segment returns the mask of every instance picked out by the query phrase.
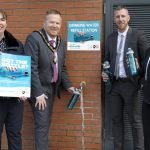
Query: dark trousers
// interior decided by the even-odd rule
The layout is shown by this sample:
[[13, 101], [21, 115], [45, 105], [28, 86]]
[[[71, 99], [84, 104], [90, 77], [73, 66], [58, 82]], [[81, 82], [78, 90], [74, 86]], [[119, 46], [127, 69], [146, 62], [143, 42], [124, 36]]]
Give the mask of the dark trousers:
[[23, 119], [23, 102], [17, 100], [19, 99], [15, 98], [8, 98], [10, 99], [4, 98], [0, 98], [0, 145], [1, 143], [2, 139], [2, 135], [4, 124], [5, 126], [6, 132], [8, 144], [8, 150], [20, 150], [22, 149], [21, 132], [22, 125]]
[[144, 136], [144, 140], [145, 150], [150, 150], [150, 104], [145, 104], [147, 103], [143, 102], [143, 109], [142, 113], [143, 123]]
[[124, 80], [120, 79], [114, 81], [110, 95], [111, 106], [112, 124], [112, 131], [114, 139], [114, 150], [123, 150], [124, 144], [123, 146], [124, 134], [124, 118], [123, 111], [125, 106], [126, 106], [127, 112], [128, 117], [131, 124], [132, 129], [133, 141], [134, 150], [144, 150], [143, 131], [141, 118], [141, 114], [138, 108], [136, 108], [137, 100], [137, 93], [138, 93], [137, 89], [133, 83], [127, 79]]
[[35, 131], [35, 150], [48, 150], [48, 141], [49, 129], [51, 118], [53, 105], [54, 99], [54, 89], [52, 86], [52, 92], [53, 94], [44, 93], [47, 95], [48, 99], [46, 100], [47, 106], [44, 110], [39, 110], [37, 106], [36, 108], [35, 105], [36, 99], [31, 99], [30, 102], [32, 109], [34, 117]]

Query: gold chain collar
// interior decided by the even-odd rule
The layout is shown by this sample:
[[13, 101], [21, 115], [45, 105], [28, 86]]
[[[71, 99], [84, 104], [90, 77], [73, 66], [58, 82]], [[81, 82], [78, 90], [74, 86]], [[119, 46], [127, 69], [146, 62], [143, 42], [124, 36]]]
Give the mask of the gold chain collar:
[[53, 52], [58, 51], [59, 45], [60, 47], [61, 40], [60, 36], [57, 36], [57, 37], [56, 41], [57, 40], [55, 49], [53, 46], [50, 45], [50, 44], [46, 39], [45, 37], [41, 31], [33, 31], [39, 33], [41, 36], [43, 40], [51, 51]]

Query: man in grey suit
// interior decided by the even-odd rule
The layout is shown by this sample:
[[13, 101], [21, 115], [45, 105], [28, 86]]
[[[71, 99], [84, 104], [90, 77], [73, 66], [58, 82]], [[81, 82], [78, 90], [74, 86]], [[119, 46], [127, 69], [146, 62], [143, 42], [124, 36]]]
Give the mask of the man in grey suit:
[[[130, 17], [128, 13], [128, 8], [121, 6], [117, 6], [114, 11], [114, 20], [118, 28], [118, 30], [109, 35], [107, 40], [106, 47], [105, 60], [109, 61], [110, 65], [110, 70], [112, 74], [112, 82], [111, 89], [109, 94], [110, 98], [111, 111], [112, 119], [112, 129], [114, 140], [114, 150], [123, 150], [124, 129], [123, 118], [123, 114], [124, 106], [126, 106], [127, 112], [128, 117], [131, 124], [133, 137], [133, 144], [134, 150], [144, 150], [143, 133], [142, 128], [141, 115], [139, 111], [135, 106], [137, 103], [137, 97], [138, 91], [141, 86], [141, 82], [143, 74], [142, 63], [143, 63], [144, 55], [146, 50], [149, 46], [145, 36], [142, 32], [131, 28], [128, 24]], [[129, 62], [127, 58], [128, 47], [132, 49], [134, 53], [133, 54], [137, 72], [133, 75], [130, 69]], [[102, 77], [104, 82], [107, 82], [109, 76], [104, 72], [102, 72]]]
[[25, 44], [25, 50], [26, 54], [31, 56], [32, 60], [31, 69], [32, 76], [31, 87], [31, 97], [30, 101], [33, 111], [35, 122], [35, 142], [36, 150], [48, 150], [48, 133], [52, 111], [54, 99], [55, 95], [59, 96], [60, 85], [62, 84], [65, 89], [71, 92], [74, 92], [74, 87], [72, 87], [67, 75], [65, 63], [65, 58], [66, 44], [64, 40], [58, 35], [61, 27], [62, 21], [61, 13], [56, 10], [48, 10], [45, 15], [43, 26], [43, 28], [37, 31], [32, 32], [27, 38]]

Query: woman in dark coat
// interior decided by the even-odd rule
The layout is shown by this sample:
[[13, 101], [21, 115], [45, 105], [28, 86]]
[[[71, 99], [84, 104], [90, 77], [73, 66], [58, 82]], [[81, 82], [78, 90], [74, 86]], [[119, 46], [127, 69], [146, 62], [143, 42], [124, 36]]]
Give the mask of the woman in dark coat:
[[[21, 134], [21, 130], [23, 119], [23, 100], [27, 99], [24, 97], [20, 98], [14, 97], [4, 97], [0, 96], [0, 150], [1, 148], [1, 141], [4, 124], [6, 130], [8, 145], [8, 150], [21, 150], [22, 148]], [[5, 12], [4, 11], [0, 9], [0, 52], [5, 53], [21, 55], [25, 52], [23, 52], [23, 47], [22, 43], [15, 38], [12, 34], [7, 31], [6, 32], [7, 22], [7, 16]]]

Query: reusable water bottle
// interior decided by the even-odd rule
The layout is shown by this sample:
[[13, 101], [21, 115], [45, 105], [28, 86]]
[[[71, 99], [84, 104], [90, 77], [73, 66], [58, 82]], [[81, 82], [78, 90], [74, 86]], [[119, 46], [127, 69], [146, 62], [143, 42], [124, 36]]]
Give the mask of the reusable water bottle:
[[103, 71], [108, 75], [109, 79], [108, 78], [107, 82], [105, 82], [105, 85], [110, 85], [111, 83], [111, 78], [110, 80], [111, 76], [110, 67], [109, 61], [105, 61], [103, 64]]
[[87, 82], [84, 81], [80, 82], [80, 88], [77, 88], [75, 89], [71, 98], [69, 101], [68, 106], [67, 104], [67, 109], [71, 109], [69, 110], [73, 109], [77, 101], [80, 96], [82, 97], [81, 94], [86, 84], [86, 83]]
[[73, 109], [78, 99], [81, 94], [81, 90], [76, 88], [70, 100], [69, 101], [68, 105], [67, 106], [68, 109]]
[[130, 69], [130, 71], [133, 76], [137, 74], [137, 69], [134, 56], [133, 53], [134, 55], [134, 51], [130, 48], [128, 48], [127, 55], [127, 62]]

